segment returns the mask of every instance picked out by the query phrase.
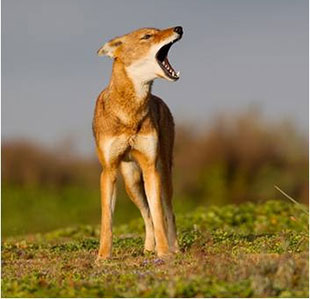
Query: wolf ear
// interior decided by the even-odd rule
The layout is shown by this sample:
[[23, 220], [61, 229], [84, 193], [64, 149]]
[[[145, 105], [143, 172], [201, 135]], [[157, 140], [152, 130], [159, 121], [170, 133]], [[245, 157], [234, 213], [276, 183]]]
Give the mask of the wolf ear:
[[97, 52], [98, 56], [102, 56], [106, 55], [112, 58], [115, 58], [115, 53], [118, 48], [122, 45], [122, 42], [119, 37], [108, 42], [101, 47]]

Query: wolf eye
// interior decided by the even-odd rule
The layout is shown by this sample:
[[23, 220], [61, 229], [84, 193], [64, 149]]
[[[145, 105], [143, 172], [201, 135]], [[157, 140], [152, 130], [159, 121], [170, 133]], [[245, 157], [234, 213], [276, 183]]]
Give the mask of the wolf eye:
[[153, 35], [147, 34], [145, 35], [140, 39], [148, 39]]

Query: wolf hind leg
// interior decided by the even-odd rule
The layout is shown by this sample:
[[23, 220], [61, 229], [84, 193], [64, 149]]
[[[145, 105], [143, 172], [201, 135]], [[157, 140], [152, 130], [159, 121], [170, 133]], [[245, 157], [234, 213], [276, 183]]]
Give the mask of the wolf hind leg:
[[171, 171], [167, 170], [163, 170], [161, 171], [162, 183], [162, 198], [164, 211], [165, 215], [167, 230], [168, 239], [170, 251], [174, 252], [175, 253], [179, 252], [179, 247], [177, 237], [175, 217], [173, 210], [172, 199], [173, 193], [172, 180], [172, 176]]
[[144, 251], [154, 251], [155, 247], [154, 229], [150, 211], [144, 189], [144, 186], [142, 178], [142, 173], [139, 167], [136, 162], [121, 162], [121, 172], [124, 179], [125, 187], [128, 194], [130, 198], [133, 202], [138, 208], [144, 220], [146, 233], [144, 247]]

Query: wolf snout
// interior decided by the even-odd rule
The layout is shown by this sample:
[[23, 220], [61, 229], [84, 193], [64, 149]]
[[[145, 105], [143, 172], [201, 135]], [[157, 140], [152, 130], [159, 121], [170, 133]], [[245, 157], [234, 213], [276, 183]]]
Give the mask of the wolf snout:
[[181, 26], [177, 26], [174, 28], [174, 32], [175, 32], [181, 35], [183, 34], [183, 28]]

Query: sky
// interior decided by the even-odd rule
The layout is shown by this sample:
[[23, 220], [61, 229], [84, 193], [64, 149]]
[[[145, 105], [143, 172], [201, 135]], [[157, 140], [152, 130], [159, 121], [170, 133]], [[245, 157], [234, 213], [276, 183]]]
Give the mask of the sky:
[[120, 1], [90, 0], [2, 0], [2, 140], [18, 138], [28, 139], [52, 147], [67, 139], [73, 140], [78, 152], [88, 154], [94, 151], [91, 123], [96, 99], [101, 90], [108, 84], [113, 61], [107, 57], [97, 57], [96, 50], [110, 39], [142, 27], [164, 28], [181, 25], [185, 31], [182, 40], [173, 46], [169, 53], [169, 59], [174, 68], [181, 71], [181, 78], [176, 83], [158, 79], [153, 86], [153, 93], [164, 99], [171, 109], [177, 125], [187, 123], [199, 129], [207, 129], [206, 123], [222, 112], [229, 114], [247, 110], [254, 106], [259, 107], [266, 119], [274, 121], [285, 119], [293, 122], [301, 132], [307, 132], [308, 124], [308, 1], [274, 0], [176, 0], [164, 1], [126, 0]]

